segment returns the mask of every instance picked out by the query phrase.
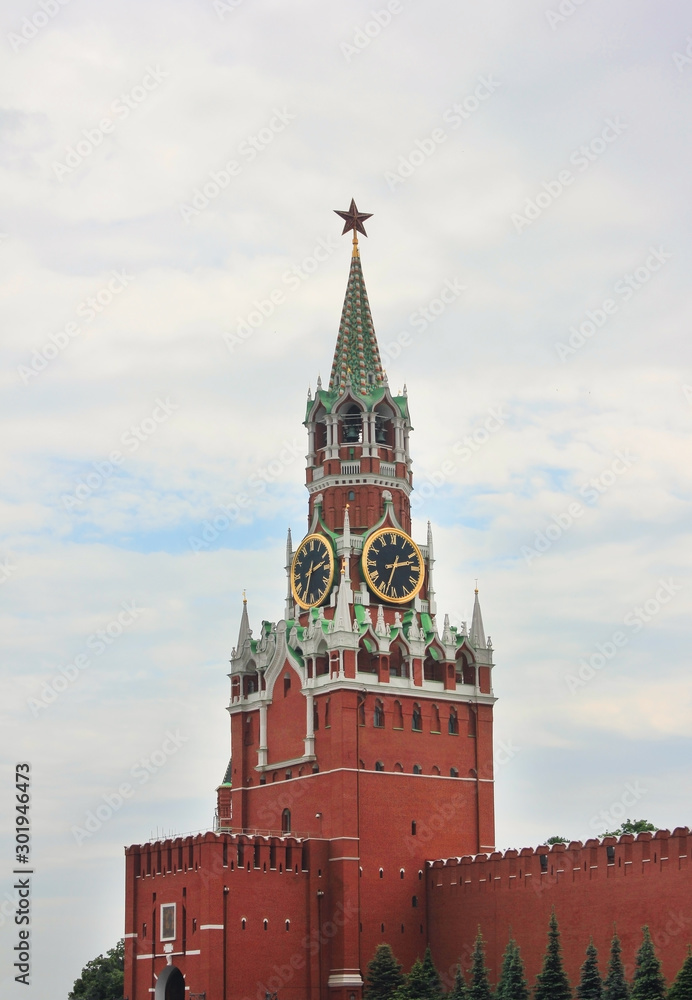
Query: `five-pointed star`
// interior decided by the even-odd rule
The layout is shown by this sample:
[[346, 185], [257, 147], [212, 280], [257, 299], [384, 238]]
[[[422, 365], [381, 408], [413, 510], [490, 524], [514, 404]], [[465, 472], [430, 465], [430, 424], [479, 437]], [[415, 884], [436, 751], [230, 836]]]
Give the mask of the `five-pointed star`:
[[342, 234], [343, 235], [352, 230], [359, 232], [366, 236], [367, 234], [363, 225], [364, 221], [372, 217], [372, 213], [362, 213], [358, 212], [354, 199], [352, 199], [349, 210], [345, 211], [334, 210], [336, 214], [345, 220], [344, 228]]

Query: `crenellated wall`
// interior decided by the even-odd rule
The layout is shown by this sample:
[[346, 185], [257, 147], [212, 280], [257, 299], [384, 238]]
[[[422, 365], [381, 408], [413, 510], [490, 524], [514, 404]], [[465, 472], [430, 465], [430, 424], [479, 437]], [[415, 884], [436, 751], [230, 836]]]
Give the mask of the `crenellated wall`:
[[438, 968], [449, 978], [460, 957], [466, 968], [479, 925], [487, 944], [487, 958], [492, 978], [496, 980], [509, 934], [519, 942], [531, 985], [542, 965], [550, 913], [554, 907], [559, 922], [565, 965], [572, 984], [576, 985], [591, 935], [598, 950], [602, 974], [606, 966], [614, 925], [622, 941], [623, 957], [629, 975], [633, 973], [635, 953], [641, 942], [641, 927], [648, 923], [668, 981], [674, 977], [684, 960], [688, 943], [692, 940], [692, 838], [688, 827], [674, 829], [673, 833], [662, 831], [573, 843], [434, 861], [427, 864], [427, 888], [430, 941]]

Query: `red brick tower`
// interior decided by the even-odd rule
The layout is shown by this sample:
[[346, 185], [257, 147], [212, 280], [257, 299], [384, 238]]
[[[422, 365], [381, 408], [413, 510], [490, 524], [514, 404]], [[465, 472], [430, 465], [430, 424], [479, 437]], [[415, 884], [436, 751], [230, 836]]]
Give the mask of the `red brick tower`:
[[438, 630], [433, 585], [433, 544], [429, 526], [425, 545], [412, 540], [409, 498], [413, 487], [409, 447], [410, 421], [407, 395], [392, 396], [383, 370], [363, 277], [357, 239], [365, 217], [352, 203], [343, 229], [354, 233], [350, 272], [329, 385], [308, 396], [305, 424], [308, 434], [306, 485], [309, 493], [308, 532], [294, 551], [289, 531], [286, 562], [287, 590], [285, 621], [265, 622], [254, 639], [244, 603], [238, 642], [231, 659], [231, 763], [218, 795], [218, 830], [236, 834], [292, 835], [326, 852], [317, 880], [320, 920], [333, 924], [334, 932], [320, 949], [321, 996], [358, 1000], [363, 975], [378, 942], [388, 940], [407, 969], [428, 941], [424, 860], [494, 850], [492, 743], [492, 648], [484, 633], [477, 591], [470, 633], [451, 627], [447, 616]]

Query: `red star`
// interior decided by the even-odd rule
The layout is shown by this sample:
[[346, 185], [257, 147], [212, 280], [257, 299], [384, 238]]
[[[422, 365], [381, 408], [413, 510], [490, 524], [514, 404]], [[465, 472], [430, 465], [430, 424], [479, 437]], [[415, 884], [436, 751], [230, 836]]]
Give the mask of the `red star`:
[[353, 230], [367, 236], [363, 223], [366, 220], [372, 217], [372, 213], [362, 213], [358, 212], [354, 199], [352, 198], [349, 210], [345, 211], [334, 210], [345, 222], [342, 235], [346, 234], [348, 231]]

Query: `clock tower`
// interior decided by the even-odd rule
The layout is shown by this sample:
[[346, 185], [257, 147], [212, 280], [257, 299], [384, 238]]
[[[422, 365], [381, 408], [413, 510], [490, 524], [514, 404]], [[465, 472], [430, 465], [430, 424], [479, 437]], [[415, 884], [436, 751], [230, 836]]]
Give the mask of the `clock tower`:
[[358, 241], [368, 217], [352, 203], [348, 211], [339, 212], [354, 240], [349, 274], [329, 382], [308, 395], [306, 411], [308, 516], [306, 534], [295, 546], [289, 529], [286, 553], [286, 600], [283, 621], [263, 621], [255, 638], [244, 601], [238, 640], [231, 659], [231, 762], [218, 794], [217, 831], [241, 835], [289, 836], [300, 839], [307, 857], [320, 858], [314, 886], [322, 922], [330, 931], [320, 949], [320, 995], [355, 1000], [361, 996], [363, 975], [378, 943], [388, 941], [407, 969], [428, 941], [424, 869], [427, 859], [494, 851], [491, 644], [485, 634], [476, 590], [471, 630], [451, 626], [447, 615], [439, 625], [433, 585], [434, 553], [430, 525], [424, 542], [413, 539], [409, 504], [414, 481], [409, 446], [411, 426], [407, 393], [392, 395], [380, 355], [362, 270]]

